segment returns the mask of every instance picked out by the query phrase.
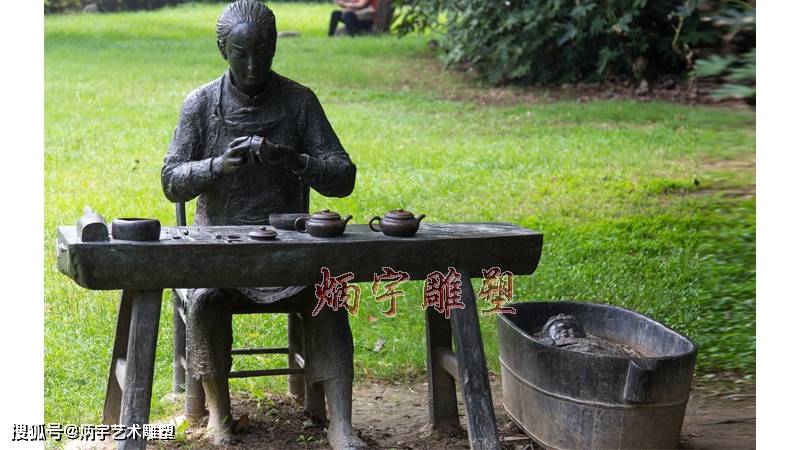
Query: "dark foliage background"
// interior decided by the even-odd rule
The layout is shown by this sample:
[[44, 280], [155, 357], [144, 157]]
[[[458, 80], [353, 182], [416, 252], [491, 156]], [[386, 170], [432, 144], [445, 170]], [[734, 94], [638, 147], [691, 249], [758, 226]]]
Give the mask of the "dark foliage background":
[[106, 12], [125, 10], [131, 10], [152, 9], [184, 2], [181, 0], [44, 0], [45, 13], [53, 13], [80, 10], [87, 5], [92, 3], [97, 5], [99, 10]]
[[[402, 34], [430, 29], [441, 33], [440, 41], [444, 62], [471, 67], [492, 83], [516, 82], [537, 83], [596, 81], [617, 77], [640, 79], [666, 74], [689, 75], [699, 59], [725, 54], [728, 69], [747, 64], [743, 56], [755, 47], [755, 1], [735, 0], [604, 0], [504, 0], [496, 1], [474, 0], [395, 0], [397, 14], [395, 28]], [[726, 76], [722, 71], [711, 76]]]
[[[718, 86], [713, 95], [719, 98], [737, 97], [755, 101], [755, 39], [756, 33], [755, 0], [393, 0], [396, 10], [394, 28], [401, 34], [431, 30], [437, 32], [443, 59], [447, 65], [470, 68], [492, 84], [510, 83], [554, 83], [587, 82], [622, 79], [651, 79], [666, 75], [712, 79]], [[189, 2], [189, 0], [44, 0], [45, 13], [77, 11], [94, 2], [101, 12], [150, 9]], [[304, 0], [317, 3], [330, 0]], [[214, 0], [198, 0], [207, 3]]]

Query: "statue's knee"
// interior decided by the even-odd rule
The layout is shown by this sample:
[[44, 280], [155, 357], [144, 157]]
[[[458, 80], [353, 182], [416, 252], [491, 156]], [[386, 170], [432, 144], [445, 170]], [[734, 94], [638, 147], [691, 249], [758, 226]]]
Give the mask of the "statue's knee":
[[192, 289], [187, 297], [187, 302], [186, 309], [187, 315], [193, 317], [218, 314], [223, 313], [227, 307], [226, 297], [224, 291], [220, 289], [208, 288]]

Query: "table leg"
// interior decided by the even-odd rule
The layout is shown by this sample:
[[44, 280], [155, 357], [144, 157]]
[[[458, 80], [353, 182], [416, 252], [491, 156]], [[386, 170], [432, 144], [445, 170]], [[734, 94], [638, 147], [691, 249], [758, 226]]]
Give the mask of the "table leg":
[[459, 422], [455, 381], [447, 371], [440, 364], [436, 354], [441, 351], [452, 351], [452, 335], [450, 321], [440, 313], [429, 307], [426, 311], [427, 374], [428, 388], [428, 404], [431, 429], [448, 434], [463, 432]]
[[[138, 425], [141, 433], [141, 426], [148, 422], [149, 417], [156, 347], [161, 306], [162, 290], [133, 290], [122, 295], [132, 295], [132, 304], [125, 370], [125, 377], [122, 400], [121, 424], [127, 427]], [[146, 441], [142, 439], [120, 441], [118, 448], [127, 450], [136, 449], [144, 449]]]
[[129, 333], [131, 318], [131, 310], [133, 294], [131, 290], [127, 290], [122, 292], [117, 319], [117, 323], [108, 380], [103, 415], [103, 424], [110, 425], [120, 423], [120, 419], [122, 399], [122, 387], [118, 380], [116, 368], [119, 360], [125, 360], [127, 353]]
[[459, 376], [463, 393], [471, 449], [500, 449], [499, 439], [483, 345], [481, 335], [475, 295], [470, 280], [469, 272], [459, 270], [462, 282], [462, 294], [461, 298], [465, 309], [452, 309], [451, 314], [451, 320], [455, 345], [455, 351], [458, 363]]

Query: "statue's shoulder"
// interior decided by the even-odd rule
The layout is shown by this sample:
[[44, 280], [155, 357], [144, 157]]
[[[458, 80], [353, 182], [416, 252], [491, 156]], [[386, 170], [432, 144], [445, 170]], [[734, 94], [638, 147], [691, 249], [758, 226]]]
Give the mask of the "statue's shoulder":
[[219, 87], [223, 77], [222, 76], [193, 90], [185, 98], [183, 104], [183, 110], [189, 112], [205, 111], [214, 100], [214, 96], [218, 95]]
[[315, 99], [316, 97], [315, 93], [308, 87], [296, 81], [295, 81], [276, 73], [276, 75], [281, 86], [282, 91], [292, 102], [302, 104], [308, 100]]

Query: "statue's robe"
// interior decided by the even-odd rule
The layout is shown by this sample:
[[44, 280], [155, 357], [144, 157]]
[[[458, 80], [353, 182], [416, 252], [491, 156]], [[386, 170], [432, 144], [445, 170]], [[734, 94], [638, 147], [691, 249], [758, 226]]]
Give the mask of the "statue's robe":
[[[306, 212], [309, 186], [324, 196], [341, 197], [349, 195], [354, 188], [356, 169], [332, 128], [315, 94], [308, 88], [272, 72], [263, 93], [251, 97], [237, 89], [231, 81], [231, 74], [227, 72], [219, 78], [195, 90], [186, 97], [161, 173], [162, 187], [167, 198], [174, 202], [185, 202], [197, 198], [194, 225], [252, 225], [267, 224], [269, 214]], [[225, 378], [231, 366], [230, 344], [232, 340], [230, 307], [237, 302], [270, 303], [287, 299], [301, 302], [309, 352], [318, 355], [316, 364], [309, 362], [307, 377], [320, 382], [338, 375], [352, 376], [352, 339], [346, 313], [325, 308], [319, 315], [312, 317], [308, 313], [314, 306], [313, 287], [292, 286], [288, 287], [242, 287], [234, 289], [190, 289], [187, 306], [187, 364], [190, 375], [205, 379]], [[295, 171], [269, 167], [253, 162], [228, 174], [215, 175], [211, 169], [212, 158], [222, 155], [236, 137], [258, 135], [271, 142], [292, 148], [306, 160], [305, 167]]]

